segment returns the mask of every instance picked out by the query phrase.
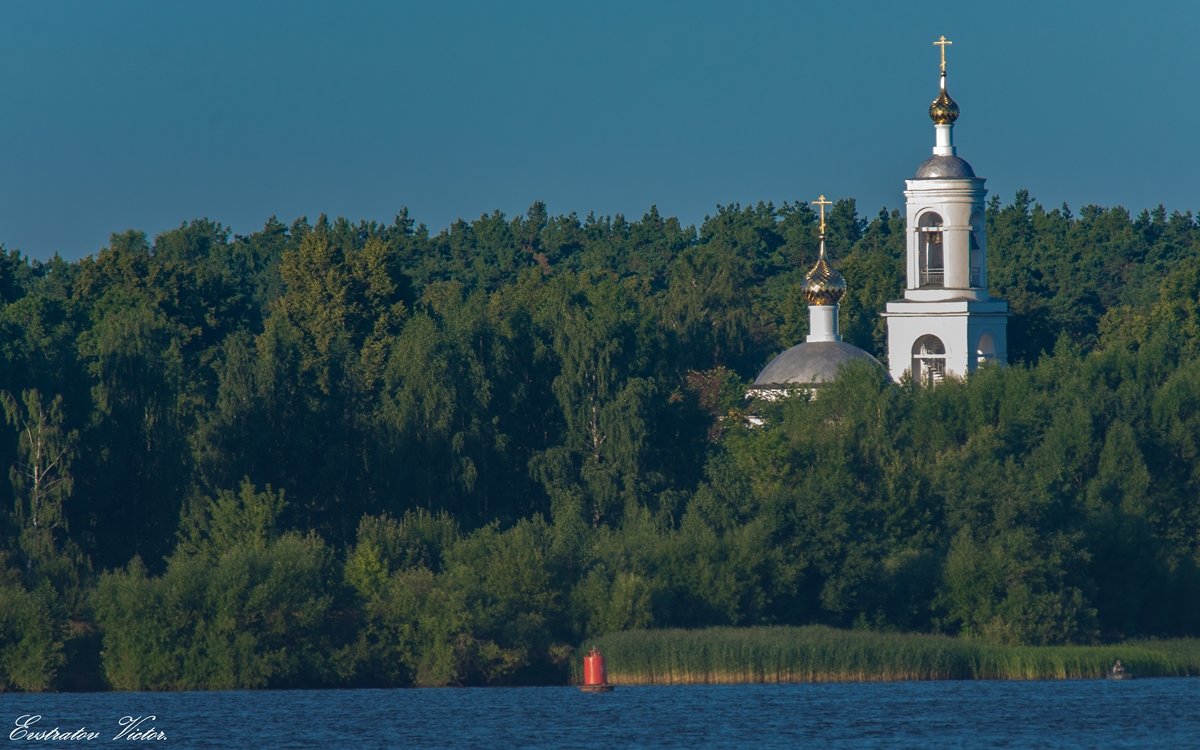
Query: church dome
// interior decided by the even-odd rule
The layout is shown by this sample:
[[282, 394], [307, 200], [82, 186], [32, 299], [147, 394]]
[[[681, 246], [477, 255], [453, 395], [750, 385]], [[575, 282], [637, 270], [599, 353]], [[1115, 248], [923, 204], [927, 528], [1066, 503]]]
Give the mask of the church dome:
[[842, 274], [830, 266], [822, 252], [817, 263], [806, 275], [804, 295], [809, 304], [826, 306], [837, 304], [844, 295], [847, 289], [846, 282]]
[[917, 169], [915, 179], [976, 178], [972, 167], [967, 161], [955, 155], [935, 155], [922, 163]]
[[884, 369], [877, 359], [862, 349], [841, 341], [804, 342], [776, 356], [759, 374], [753, 384], [752, 388], [765, 390], [801, 386], [816, 386], [833, 381], [840, 368], [846, 363], [859, 360], [868, 361], [880, 369]]
[[944, 86], [944, 77], [943, 80], [943, 85], [938, 97], [931, 104], [929, 110], [929, 114], [934, 123], [938, 125], [951, 124], [957, 120], [960, 114], [960, 109], [957, 103], [949, 96], [947, 91]]

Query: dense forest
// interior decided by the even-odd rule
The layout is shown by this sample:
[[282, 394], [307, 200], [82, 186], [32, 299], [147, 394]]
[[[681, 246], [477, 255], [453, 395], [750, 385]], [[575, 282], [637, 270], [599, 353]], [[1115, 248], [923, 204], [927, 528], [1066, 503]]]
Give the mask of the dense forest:
[[[523, 216], [486, 215], [433, 235], [402, 211], [391, 225], [333, 220], [270, 222], [247, 237], [198, 220], [153, 238], [129, 230], [77, 263], [0, 253], [0, 467], [0, 616], [0, 689], [156, 689], [365, 685], [515, 684], [564, 680], [575, 647], [590, 637], [632, 628], [813, 624], [960, 635], [1005, 644], [1101, 643], [1124, 638], [1200, 635], [1200, 227], [1192, 214], [1093, 207], [1046, 210], [1021, 191], [1008, 206], [993, 197], [987, 212], [991, 292], [1010, 301], [1010, 364], [932, 388], [886, 384], [872, 369], [851, 367], [819, 397], [758, 406], [744, 400], [746, 386], [769, 359], [807, 334], [801, 279], [817, 257], [816, 217], [806, 204], [723, 206], [697, 230], [651, 210], [641, 218], [552, 216], [538, 203]], [[829, 214], [829, 251], [850, 285], [840, 313], [845, 338], [884, 359], [883, 304], [902, 295], [905, 218], [893, 210], [865, 220], [845, 199]], [[747, 427], [748, 410], [766, 418], [765, 427]]]

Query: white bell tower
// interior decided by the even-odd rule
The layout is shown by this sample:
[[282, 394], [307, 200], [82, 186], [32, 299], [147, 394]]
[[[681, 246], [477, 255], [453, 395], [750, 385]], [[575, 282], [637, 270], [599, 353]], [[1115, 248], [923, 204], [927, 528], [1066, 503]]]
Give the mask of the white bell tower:
[[943, 36], [933, 44], [941, 48], [940, 92], [928, 111], [936, 127], [933, 155], [918, 167], [915, 177], [906, 181], [907, 235], [905, 298], [888, 303], [884, 314], [888, 327], [888, 368], [896, 382], [908, 370], [914, 379], [924, 383], [937, 383], [949, 375], [964, 377], [986, 362], [1007, 363], [1007, 302], [989, 296], [986, 252], [984, 179], [976, 177], [970, 164], [956, 155], [952, 131], [960, 109], [947, 93], [945, 49], [952, 43]]

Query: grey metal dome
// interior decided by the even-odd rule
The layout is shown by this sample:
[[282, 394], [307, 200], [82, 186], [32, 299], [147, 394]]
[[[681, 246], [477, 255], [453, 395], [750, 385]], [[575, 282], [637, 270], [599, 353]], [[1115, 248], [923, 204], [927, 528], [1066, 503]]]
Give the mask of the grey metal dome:
[[918, 168], [914, 178], [919, 179], [972, 178], [976, 176], [970, 164], [960, 157], [953, 155], [934, 155], [921, 164]]
[[753, 384], [752, 388], [763, 388], [805, 385], [817, 385], [830, 382], [837, 376], [840, 367], [847, 362], [858, 360], [867, 360], [883, 371], [882, 363], [865, 351], [842, 341], [830, 342], [811, 342], [799, 344], [785, 351], [773, 359], [759, 374]]

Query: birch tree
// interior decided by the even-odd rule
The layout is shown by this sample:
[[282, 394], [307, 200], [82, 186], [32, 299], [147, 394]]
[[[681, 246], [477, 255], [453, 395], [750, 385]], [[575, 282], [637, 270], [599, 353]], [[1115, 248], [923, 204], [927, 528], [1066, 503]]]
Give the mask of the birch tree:
[[78, 438], [77, 431], [64, 432], [63, 398], [57, 395], [46, 404], [38, 389], [25, 389], [19, 402], [10, 392], [0, 392], [0, 399], [7, 423], [17, 432], [18, 458], [9, 472], [15, 500], [14, 517], [22, 529], [21, 538], [31, 567], [33, 558], [52, 553], [54, 532], [58, 530], [66, 531], [65, 503], [73, 491], [71, 467]]

